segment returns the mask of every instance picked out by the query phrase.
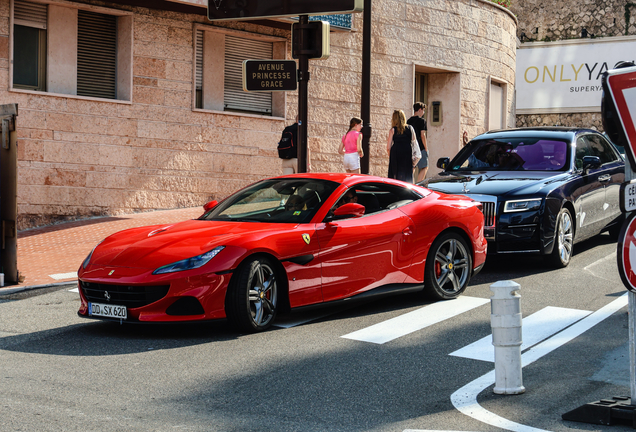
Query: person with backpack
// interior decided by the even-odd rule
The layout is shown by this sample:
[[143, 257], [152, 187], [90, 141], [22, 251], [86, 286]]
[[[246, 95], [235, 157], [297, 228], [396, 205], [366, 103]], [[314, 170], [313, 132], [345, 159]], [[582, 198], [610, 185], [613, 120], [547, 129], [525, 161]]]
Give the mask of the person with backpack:
[[416, 102], [413, 106], [414, 115], [407, 120], [407, 124], [414, 128], [421, 153], [421, 158], [416, 167], [418, 171], [415, 183], [424, 180], [428, 170], [428, 145], [426, 135], [427, 127], [427, 123], [425, 119], [425, 115], [426, 105], [421, 102]]
[[297, 140], [298, 130], [298, 116], [296, 116], [295, 123], [289, 126], [285, 127], [282, 133], [281, 139], [278, 144], [278, 152], [279, 156], [282, 160], [282, 166], [284, 175], [297, 173], [298, 167], [297, 150], [298, 138]]

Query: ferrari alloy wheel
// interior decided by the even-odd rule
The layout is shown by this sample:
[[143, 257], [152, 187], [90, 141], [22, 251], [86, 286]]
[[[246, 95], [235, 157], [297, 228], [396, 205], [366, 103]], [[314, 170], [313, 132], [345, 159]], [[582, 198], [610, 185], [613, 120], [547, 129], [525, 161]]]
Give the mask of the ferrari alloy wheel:
[[574, 227], [570, 211], [566, 208], [563, 208], [559, 213], [557, 218], [554, 244], [552, 253], [548, 257], [548, 259], [553, 266], [557, 268], [565, 268], [570, 262], [573, 251]]
[[425, 294], [437, 300], [453, 299], [459, 296], [466, 288], [470, 279], [472, 267], [472, 258], [469, 247], [466, 242], [459, 234], [452, 232], [448, 232], [437, 238], [433, 243], [427, 257], [425, 271]]
[[240, 265], [229, 286], [226, 298], [226, 315], [231, 325], [241, 330], [249, 332], [258, 332], [268, 329], [274, 320], [277, 312], [278, 293], [275, 269], [270, 260], [264, 257], [250, 258]]

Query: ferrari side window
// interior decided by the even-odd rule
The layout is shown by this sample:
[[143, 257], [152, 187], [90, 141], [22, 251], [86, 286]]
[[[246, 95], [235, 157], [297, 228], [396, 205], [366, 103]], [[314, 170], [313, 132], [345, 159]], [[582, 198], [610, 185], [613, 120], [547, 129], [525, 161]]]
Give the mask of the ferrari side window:
[[[393, 185], [377, 183], [362, 183], [347, 191], [343, 196], [339, 202], [351, 199], [365, 207], [365, 216], [387, 210], [393, 209], [417, 200], [422, 197], [409, 189]], [[350, 191], [354, 191], [353, 195]]]

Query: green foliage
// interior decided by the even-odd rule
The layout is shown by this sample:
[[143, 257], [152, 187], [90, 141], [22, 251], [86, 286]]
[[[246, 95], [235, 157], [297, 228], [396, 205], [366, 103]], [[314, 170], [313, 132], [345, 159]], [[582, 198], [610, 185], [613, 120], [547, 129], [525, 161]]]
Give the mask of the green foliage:
[[511, 0], [490, 0], [493, 2], [507, 8], [510, 8], [511, 4]]

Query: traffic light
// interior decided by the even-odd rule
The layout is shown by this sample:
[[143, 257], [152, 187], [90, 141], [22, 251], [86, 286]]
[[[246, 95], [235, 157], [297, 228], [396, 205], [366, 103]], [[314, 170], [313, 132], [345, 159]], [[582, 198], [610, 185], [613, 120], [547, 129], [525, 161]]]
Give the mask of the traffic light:
[[329, 57], [330, 53], [330, 24], [326, 21], [310, 21], [306, 24], [296, 23], [292, 23], [292, 58], [297, 59], [303, 54], [308, 56], [311, 59], [325, 59]]

